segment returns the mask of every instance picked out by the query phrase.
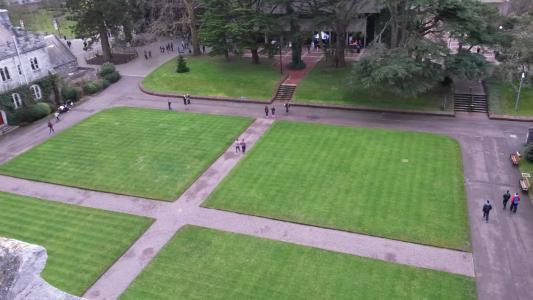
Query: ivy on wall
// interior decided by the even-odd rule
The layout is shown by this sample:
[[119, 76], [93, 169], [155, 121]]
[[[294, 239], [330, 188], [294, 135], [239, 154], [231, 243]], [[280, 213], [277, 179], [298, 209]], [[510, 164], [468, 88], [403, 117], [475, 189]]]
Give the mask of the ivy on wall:
[[[52, 99], [54, 92], [54, 87], [57, 79], [55, 75], [51, 75], [44, 78], [26, 85], [21, 86], [0, 95], [0, 110], [3, 110], [6, 114], [9, 124], [17, 125], [19, 123], [18, 112], [28, 108], [34, 105], [38, 102], [47, 102], [52, 107], [56, 106]], [[42, 99], [36, 101], [33, 97], [30, 87], [35, 84], [40, 86], [42, 94]], [[22, 102], [22, 106], [17, 109], [15, 109], [12, 99], [12, 94], [17, 93], [20, 95]]]

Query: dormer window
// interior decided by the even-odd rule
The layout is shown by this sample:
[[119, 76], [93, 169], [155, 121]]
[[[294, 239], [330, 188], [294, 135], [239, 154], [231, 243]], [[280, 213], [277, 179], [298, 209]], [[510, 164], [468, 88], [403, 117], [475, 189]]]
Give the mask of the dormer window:
[[32, 57], [34, 58], [30, 58], [30, 62], [32, 70], [37, 71], [35, 70], [39, 70], [39, 67], [38, 62], [36, 57]]
[[9, 80], [11, 79], [9, 71], [7, 67], [3, 67], [5, 68], [0, 68], [0, 77], [4, 82]]

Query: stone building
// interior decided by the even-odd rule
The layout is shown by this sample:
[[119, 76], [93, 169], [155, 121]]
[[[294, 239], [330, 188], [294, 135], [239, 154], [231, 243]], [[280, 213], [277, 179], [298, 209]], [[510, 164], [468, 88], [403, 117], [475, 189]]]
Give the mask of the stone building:
[[78, 69], [77, 59], [63, 43], [54, 35], [45, 35], [38, 33], [29, 32], [18, 27], [14, 27], [11, 23], [7, 10], [0, 10], [0, 95], [8, 95], [11, 103], [0, 103], [0, 128], [7, 125], [6, 110], [13, 112], [24, 106], [24, 102], [30, 99], [23, 99], [24, 95], [15, 90], [28, 85], [33, 102], [37, 102], [43, 100], [43, 91], [38, 82], [52, 75], [67, 75], [74, 72]]

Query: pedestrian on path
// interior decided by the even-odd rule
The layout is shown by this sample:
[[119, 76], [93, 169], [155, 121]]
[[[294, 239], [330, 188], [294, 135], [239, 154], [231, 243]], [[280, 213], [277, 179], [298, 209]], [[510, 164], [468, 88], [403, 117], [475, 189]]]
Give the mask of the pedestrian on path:
[[509, 191], [508, 189], [507, 191], [503, 196], [503, 208], [505, 211], [506, 207], [506, 206], [511, 196], [510, 192]]
[[491, 205], [489, 200], [487, 200], [487, 201], [484, 205], [482, 209], [483, 213], [483, 217], [487, 223], [489, 219], [489, 215], [491, 208], [492, 210], [492, 205]]
[[516, 213], [518, 204], [520, 203], [520, 197], [517, 192], [515, 194], [512, 199], [511, 205], [510, 206], [510, 210], [512, 213]]
[[268, 118], [269, 114], [269, 110], [268, 106], [265, 106], [264, 110], [265, 114], [265, 117]]
[[47, 125], [49, 129], [49, 135], [56, 132], [54, 131], [56, 130], [54, 130], [52, 122], [49, 120]]
[[274, 119], [275, 115], [275, 110], [276, 110], [274, 106], [272, 106], [271, 111], [271, 115]]
[[187, 95], [183, 95], [183, 104], [186, 105], [187, 105]]
[[57, 110], [54, 114], [56, 121], [56, 123], [60, 121], [60, 114]]
[[241, 146], [240, 144], [242, 152], [244, 155], [246, 151], [246, 144], [243, 138], [241, 141]]
[[237, 138], [235, 141], [235, 152], [238, 153], [241, 151], [241, 147], [240, 149], [241, 144], [239, 140]]
[[187, 105], [190, 105], [191, 103], [191, 98], [189, 94], [187, 94], [186, 97], [187, 101]]
[[148, 52], [148, 58], [152, 58], [152, 53], [150, 49]]
[[148, 60], [148, 54], [146, 50], [144, 50], [144, 54], [145, 60]]
[[168, 101], [168, 110], [171, 111], [172, 109], [172, 103], [170, 99]]
[[284, 104], [285, 110], [285, 111], [288, 115], [290, 106], [289, 102], [287, 102]]

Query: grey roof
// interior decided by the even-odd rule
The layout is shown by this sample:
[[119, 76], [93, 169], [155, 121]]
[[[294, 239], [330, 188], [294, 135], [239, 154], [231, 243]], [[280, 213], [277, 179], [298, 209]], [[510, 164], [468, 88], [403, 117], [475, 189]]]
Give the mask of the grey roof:
[[47, 52], [50, 59], [51, 64], [55, 67], [64, 65], [78, 60], [67, 47], [54, 35], [48, 35], [44, 37], [47, 47]]
[[16, 55], [16, 49], [14, 41], [15, 40], [21, 53], [29, 52], [38, 49], [46, 47], [46, 43], [43, 34], [29, 32], [21, 28], [12, 26], [6, 10], [0, 10], [0, 60], [11, 57]]

